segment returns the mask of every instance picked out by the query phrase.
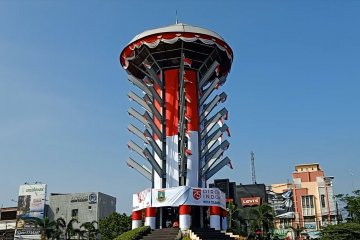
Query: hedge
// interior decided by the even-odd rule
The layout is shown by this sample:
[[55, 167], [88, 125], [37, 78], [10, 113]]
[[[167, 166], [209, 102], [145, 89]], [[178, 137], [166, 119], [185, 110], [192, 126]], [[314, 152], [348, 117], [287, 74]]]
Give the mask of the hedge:
[[129, 231], [122, 234], [116, 238], [114, 239], [117, 240], [137, 240], [141, 239], [141, 237], [151, 232], [151, 228], [148, 226], [143, 226]]

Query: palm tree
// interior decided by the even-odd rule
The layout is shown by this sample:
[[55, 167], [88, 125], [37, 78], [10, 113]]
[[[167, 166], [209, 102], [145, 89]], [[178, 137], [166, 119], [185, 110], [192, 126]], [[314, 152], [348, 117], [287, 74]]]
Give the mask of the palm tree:
[[57, 239], [57, 240], [61, 239], [64, 232], [64, 230], [66, 227], [66, 223], [64, 219], [60, 217], [61, 218], [56, 219], [54, 227], [54, 232], [52, 237], [53, 239]]
[[243, 234], [242, 227], [241, 229], [242, 224], [245, 224], [245, 220], [239, 213], [243, 211], [243, 209], [237, 208], [237, 207], [234, 203], [230, 202], [228, 205], [229, 220], [228, 218], [229, 223], [228, 228], [232, 231], [237, 234], [239, 233]]
[[84, 234], [87, 240], [93, 240], [97, 239], [99, 232], [97, 225], [98, 224], [97, 221], [93, 221], [91, 222], [86, 222], [81, 225], [80, 228], [81, 230], [83, 227], [84, 231]]
[[274, 215], [272, 207], [266, 204], [264, 204], [255, 208], [251, 208], [248, 213], [248, 218], [250, 222], [250, 232], [254, 232], [259, 229], [264, 233], [266, 234], [271, 229], [274, 227], [273, 221], [274, 219]]
[[78, 233], [76, 228], [74, 228], [74, 223], [79, 223], [79, 222], [76, 218], [72, 218], [68, 223], [66, 226], [65, 233], [65, 239], [72, 239], [70, 238]]
[[78, 229], [74, 229], [74, 236], [77, 236], [77, 239], [84, 239], [85, 231], [85, 230]]

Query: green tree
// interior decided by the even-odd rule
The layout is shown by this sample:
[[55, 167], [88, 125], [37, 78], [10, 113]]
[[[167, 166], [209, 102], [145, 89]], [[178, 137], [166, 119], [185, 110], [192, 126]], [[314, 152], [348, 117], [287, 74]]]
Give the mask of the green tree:
[[103, 240], [112, 240], [123, 233], [128, 231], [131, 230], [131, 217], [126, 215], [125, 213], [121, 214], [115, 212], [105, 218], [100, 220], [99, 225], [99, 231], [101, 236]]
[[336, 239], [337, 240], [355, 240], [360, 239], [360, 190], [355, 190], [352, 195], [346, 194], [340, 194], [335, 197], [346, 206], [344, 207], [348, 214], [348, 217], [346, 218], [347, 222], [336, 225], [329, 225], [321, 229], [320, 234], [321, 232], [321, 239], [324, 240]]
[[244, 235], [245, 234], [242, 230], [242, 224], [245, 224], [245, 220], [240, 214], [242, 211], [242, 209], [238, 208], [234, 203], [230, 202], [228, 205], [228, 211], [229, 215], [228, 222], [228, 227], [229, 231], [234, 232], [232, 233]]
[[336, 198], [338, 199], [346, 205], [345, 208], [347, 210], [348, 214], [348, 219], [347, 217], [348, 222], [351, 222], [360, 223], [360, 190], [355, 190], [354, 192], [353, 190], [353, 195], [345, 194], [347, 195], [341, 194], [337, 195]]
[[259, 229], [265, 234], [269, 232], [274, 227], [273, 223], [274, 217], [274, 213], [272, 207], [266, 204], [264, 204], [257, 207], [253, 208], [250, 209], [248, 213], [249, 224], [250, 226], [250, 230], [252, 233]]
[[358, 223], [351, 222], [349, 223], [341, 223], [337, 225], [329, 225], [325, 227], [321, 230], [321, 239], [324, 240], [335, 240], [333, 239], [340, 240], [356, 240], [360, 239], [360, 224]]
[[91, 222], [86, 222], [82, 224], [81, 223], [80, 229], [84, 229], [84, 233], [83, 234], [85, 239], [92, 240], [93, 240], [97, 239], [99, 232], [98, 228], [97, 227], [98, 224], [97, 221], [93, 221]]

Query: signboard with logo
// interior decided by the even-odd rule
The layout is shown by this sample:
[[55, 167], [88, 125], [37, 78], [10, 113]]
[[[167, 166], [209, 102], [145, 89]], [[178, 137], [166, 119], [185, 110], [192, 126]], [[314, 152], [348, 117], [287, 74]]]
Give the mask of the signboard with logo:
[[259, 197], [250, 197], [248, 198], [242, 198], [240, 199], [241, 201], [242, 206], [244, 207], [248, 206], [252, 207], [253, 206], [257, 206], [261, 205], [261, 198]]
[[40, 239], [40, 232], [39, 228], [29, 223], [25, 220], [33, 217], [43, 219], [44, 217], [45, 204], [46, 194], [46, 184], [27, 184], [25, 185], [21, 185], [19, 189], [18, 205], [17, 214], [17, 221], [16, 228], [15, 237], [24, 238]]
[[285, 238], [288, 232], [292, 230], [284, 229], [274, 229], [273, 234], [281, 238]]
[[192, 193], [189, 197], [186, 202], [186, 205], [190, 205], [209, 206], [219, 206], [223, 208], [226, 208], [226, 198], [225, 193], [216, 188], [191, 188]]
[[76, 195], [72, 196], [72, 198], [70, 200], [71, 203], [84, 202], [88, 202], [89, 204], [93, 204], [97, 203], [97, 194], [95, 193], [92, 193], [88, 194], [84, 194]]
[[316, 228], [316, 222], [305, 222], [304, 225], [305, 228], [311, 230], [315, 230]]
[[133, 211], [140, 210], [149, 207], [161, 207], [172, 206], [174, 207], [182, 205], [213, 206], [218, 206], [226, 209], [226, 200], [225, 193], [216, 188], [194, 188], [186, 186], [181, 186], [179, 187], [170, 188], [162, 189], [147, 189], [139, 193], [133, 195]]

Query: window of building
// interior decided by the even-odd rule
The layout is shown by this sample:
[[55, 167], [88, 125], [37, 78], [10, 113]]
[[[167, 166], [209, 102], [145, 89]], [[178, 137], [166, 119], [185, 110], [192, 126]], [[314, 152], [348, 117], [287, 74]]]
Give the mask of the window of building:
[[59, 207], [56, 208], [56, 213], [60, 212], [59, 211]]
[[314, 208], [314, 200], [312, 195], [307, 195], [309, 196], [302, 196], [302, 207], [305, 208]]
[[78, 215], [78, 209], [72, 209], [72, 215], [70, 215], [74, 218], [76, 218]]
[[92, 208], [92, 206], [88, 206], [88, 209], [91, 210]]
[[324, 208], [326, 207], [325, 199], [325, 195], [323, 194], [321, 194], [320, 198], [321, 196], [321, 207]]

